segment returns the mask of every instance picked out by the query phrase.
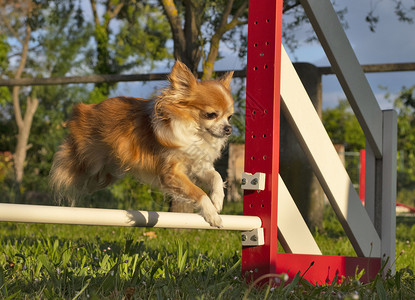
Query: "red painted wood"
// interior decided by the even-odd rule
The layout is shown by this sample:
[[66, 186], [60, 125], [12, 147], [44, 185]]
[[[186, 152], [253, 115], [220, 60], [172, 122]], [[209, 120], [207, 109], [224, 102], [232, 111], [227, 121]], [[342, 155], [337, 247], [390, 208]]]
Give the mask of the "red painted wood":
[[365, 158], [365, 150], [363, 149], [361, 150], [360, 151], [360, 165], [359, 184], [359, 195], [360, 199], [364, 204], [365, 194], [365, 167], [366, 163]]
[[412, 213], [415, 213], [415, 207], [412, 207], [408, 205], [400, 203], [396, 203], [396, 206], [401, 207], [403, 207], [407, 209]]
[[353, 277], [363, 269], [366, 270], [360, 280], [362, 282], [368, 283], [375, 278], [381, 267], [381, 258], [354, 257], [319, 255], [287, 254], [282, 253], [278, 253], [277, 258], [278, 262], [276, 272], [278, 274], [288, 274], [290, 282], [298, 272], [308, 281], [313, 284], [331, 284], [337, 273], [339, 283], [345, 277]]
[[265, 190], [260, 192], [252, 191], [245, 192], [244, 199], [244, 215], [260, 216], [263, 224], [265, 245], [258, 247], [245, 247], [242, 251], [242, 275], [249, 271], [256, 278], [264, 274], [276, 272], [277, 240], [277, 210], [279, 151], [280, 84], [281, 38], [282, 16], [282, 0], [251, 0], [249, 8], [248, 33], [248, 43], [246, 105], [245, 168], [245, 172], [253, 173], [262, 172], [266, 174]]

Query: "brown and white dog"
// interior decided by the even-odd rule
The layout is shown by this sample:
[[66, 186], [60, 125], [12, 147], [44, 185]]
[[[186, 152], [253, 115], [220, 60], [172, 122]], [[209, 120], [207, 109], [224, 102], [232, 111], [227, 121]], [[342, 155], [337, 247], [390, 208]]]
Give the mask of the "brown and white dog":
[[[230, 92], [230, 84], [233, 72], [225, 74], [220, 80], [198, 81], [184, 64], [177, 60], [169, 76], [170, 85], [162, 91], [159, 96], [151, 100], [129, 97], [114, 97], [97, 104], [80, 104], [74, 107], [72, 117], [68, 123], [69, 134], [55, 155], [50, 174], [51, 187], [59, 194], [73, 200], [85, 193], [90, 193], [106, 187], [122, 177], [127, 173], [131, 173], [140, 181], [154, 186], [177, 199], [194, 203], [206, 221], [212, 226], [221, 227], [223, 222], [218, 214], [222, 209], [224, 194], [224, 184], [219, 173], [214, 168], [213, 163], [218, 158], [225, 143], [232, 130], [230, 119], [233, 113], [233, 99]], [[196, 184], [206, 186], [210, 192], [210, 197], [200, 188]]]

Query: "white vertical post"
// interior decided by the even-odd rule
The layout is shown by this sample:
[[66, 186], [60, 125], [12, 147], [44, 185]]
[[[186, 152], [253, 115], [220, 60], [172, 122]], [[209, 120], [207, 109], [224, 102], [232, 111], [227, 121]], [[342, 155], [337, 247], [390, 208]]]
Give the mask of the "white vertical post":
[[365, 166], [365, 208], [373, 224], [375, 224], [375, 210], [376, 188], [376, 158], [372, 150], [370, 145], [366, 139], [366, 144], [365, 151], [366, 149]]
[[381, 252], [383, 259], [389, 258], [385, 270], [391, 269], [393, 275], [395, 271], [395, 254], [396, 232], [396, 193], [397, 171], [397, 114], [395, 110], [385, 110], [383, 113], [383, 157], [382, 161], [381, 208]]

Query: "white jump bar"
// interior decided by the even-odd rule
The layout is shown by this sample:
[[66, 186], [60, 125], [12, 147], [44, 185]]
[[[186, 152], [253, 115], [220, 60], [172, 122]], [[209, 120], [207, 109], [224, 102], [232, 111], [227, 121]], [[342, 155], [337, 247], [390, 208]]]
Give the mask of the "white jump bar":
[[[188, 229], [219, 229], [215, 227], [211, 227], [199, 214], [146, 211], [110, 209], [84, 208], [17, 204], [8, 204], [2, 203], [0, 206], [0, 222], [48, 223], [55, 224], [89, 225], [106, 226], [139, 227], [169, 228]], [[223, 226], [220, 230], [249, 231], [261, 227], [262, 223], [259, 217], [253, 216], [221, 215]]]

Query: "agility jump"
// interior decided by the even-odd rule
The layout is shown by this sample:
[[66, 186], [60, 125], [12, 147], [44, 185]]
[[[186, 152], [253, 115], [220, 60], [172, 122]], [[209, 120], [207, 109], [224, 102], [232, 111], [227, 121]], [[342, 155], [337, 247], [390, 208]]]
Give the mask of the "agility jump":
[[[244, 190], [244, 216], [221, 216], [224, 230], [254, 230], [254, 238], [244, 232], [242, 258], [242, 275], [248, 272], [255, 278], [271, 273], [287, 273], [291, 279], [299, 272], [311, 283], [325, 284], [343, 276], [353, 276], [356, 271], [366, 270], [361, 280], [368, 281], [374, 278], [381, 268], [382, 261], [394, 272], [395, 236], [397, 115], [395, 111], [381, 111], [329, 0], [301, 0], [302, 4], [366, 136], [366, 158], [365, 207], [361, 202], [293, 67], [281, 45], [282, 11], [282, 0], [252, 0], [249, 7], [246, 115], [245, 162], [245, 176], [252, 185]], [[300, 215], [281, 178], [278, 174], [279, 150], [279, 113], [284, 114], [307, 156], [320, 183], [356, 252], [357, 257], [332, 256], [322, 255]], [[201, 216], [189, 214], [185, 217], [169, 213], [87, 209], [0, 204], [0, 221], [19, 222], [42, 222], [48, 213], [55, 210], [70, 217], [67, 224], [88, 224], [116, 226], [149, 226], [171, 228], [186, 228], [183, 219], [192, 220], [192, 228], [203, 228], [210, 227]], [[281, 242], [286, 253], [277, 253], [277, 237]], [[46, 222], [60, 222], [55, 217]], [[249, 181], [256, 173], [259, 179]], [[247, 244], [247, 239], [256, 243]], [[79, 212], [79, 220], [74, 216]]]

